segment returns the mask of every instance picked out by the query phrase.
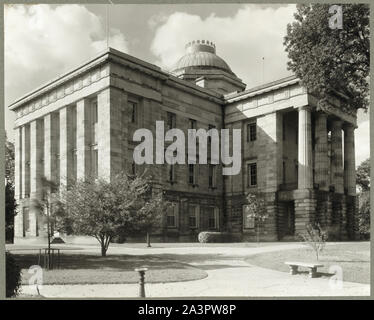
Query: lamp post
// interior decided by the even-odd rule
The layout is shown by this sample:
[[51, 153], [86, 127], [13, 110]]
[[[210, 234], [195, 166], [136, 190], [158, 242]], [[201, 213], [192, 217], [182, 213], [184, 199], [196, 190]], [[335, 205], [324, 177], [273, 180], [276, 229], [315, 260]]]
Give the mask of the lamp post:
[[145, 268], [136, 268], [135, 271], [139, 273], [139, 297], [144, 298], [145, 298], [145, 280], [144, 282], [145, 276], [145, 272], [149, 269]]

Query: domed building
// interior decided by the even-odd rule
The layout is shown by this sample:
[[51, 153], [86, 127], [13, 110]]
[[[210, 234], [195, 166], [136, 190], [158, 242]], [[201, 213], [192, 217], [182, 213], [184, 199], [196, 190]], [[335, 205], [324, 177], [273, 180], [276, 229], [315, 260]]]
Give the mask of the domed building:
[[185, 47], [186, 51], [186, 54], [178, 60], [172, 71], [175, 75], [181, 79], [193, 82], [198, 85], [205, 88], [211, 89], [224, 94], [234, 92], [243, 91], [246, 86], [235, 74], [224, 60], [216, 54], [216, 47], [214, 43], [206, 40], [198, 40], [187, 43]]
[[[176, 64], [172, 73], [164, 71], [159, 67], [111, 48], [92, 59], [15, 101], [9, 108], [17, 114], [14, 127], [15, 153], [15, 195], [18, 213], [15, 217], [15, 242], [46, 241], [45, 215], [31, 203], [43, 196], [43, 178], [66, 187], [78, 180], [102, 178], [109, 179], [121, 170], [140, 175], [146, 166], [152, 172], [154, 187], [162, 190], [170, 205], [161, 224], [152, 234], [153, 241], [196, 241], [200, 231], [221, 231], [229, 234], [233, 241], [253, 241], [257, 238], [256, 223], [248, 203], [248, 194], [254, 194], [262, 198], [268, 217], [261, 224], [260, 241], [292, 240], [305, 231], [306, 223], [317, 221], [328, 230], [330, 239], [355, 239], [356, 198], [354, 130], [356, 126], [356, 115], [344, 112], [340, 105], [346, 102], [343, 95], [331, 97], [324, 112], [317, 109], [317, 99], [304, 88], [295, 75], [248, 89], [226, 62], [217, 53], [215, 45], [211, 41], [200, 40], [187, 43], [185, 53]], [[209, 160], [201, 162], [202, 152], [198, 154], [199, 163], [185, 163], [169, 164], [154, 160], [146, 164], [135, 164], [133, 155], [138, 143], [132, 139], [136, 130], [146, 128], [153, 136], [157, 136], [157, 123], [162, 120], [165, 131], [175, 128], [187, 135], [190, 129], [228, 129], [230, 134], [229, 146], [231, 159], [237, 159], [236, 173], [224, 175], [224, 171], [232, 165], [222, 161], [222, 147], [218, 161], [212, 161], [211, 147], [214, 137], [205, 137]], [[74, 237], [63, 235], [64, 242], [72, 242]], [[240, 134], [234, 145], [233, 130]], [[138, 241], [143, 241], [144, 234], [139, 233]]]

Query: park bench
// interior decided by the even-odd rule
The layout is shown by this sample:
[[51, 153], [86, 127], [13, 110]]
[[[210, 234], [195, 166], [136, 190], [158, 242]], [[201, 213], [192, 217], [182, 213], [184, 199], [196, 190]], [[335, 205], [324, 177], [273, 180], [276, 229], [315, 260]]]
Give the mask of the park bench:
[[290, 274], [294, 275], [298, 273], [298, 267], [302, 267], [309, 268], [309, 277], [311, 278], [315, 278], [316, 276], [318, 266], [319, 267], [323, 267], [323, 265], [321, 264], [313, 263], [295, 262], [285, 262], [285, 264], [289, 266], [290, 270]]

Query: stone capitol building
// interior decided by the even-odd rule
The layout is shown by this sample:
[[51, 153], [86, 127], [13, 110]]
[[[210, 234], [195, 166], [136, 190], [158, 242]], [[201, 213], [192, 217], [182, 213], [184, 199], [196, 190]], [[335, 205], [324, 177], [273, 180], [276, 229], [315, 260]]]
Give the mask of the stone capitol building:
[[43, 177], [65, 187], [78, 179], [109, 177], [123, 170], [132, 173], [138, 173], [145, 169], [133, 162], [133, 150], [138, 143], [132, 140], [134, 131], [139, 128], [146, 128], [155, 132], [155, 122], [163, 119], [166, 129], [179, 128], [187, 134], [187, 129], [241, 129], [241, 172], [235, 176], [222, 176], [222, 164], [202, 164], [148, 165], [152, 171], [154, 183], [164, 190], [166, 198], [173, 203], [168, 209], [164, 223], [152, 237], [165, 241], [196, 241], [198, 232], [207, 230], [228, 232], [238, 241], [253, 241], [256, 237], [255, 221], [248, 213], [247, 195], [251, 192], [262, 196], [268, 215], [260, 231], [260, 241], [293, 240], [306, 229], [306, 223], [317, 221], [328, 230], [330, 239], [340, 240], [355, 239], [354, 218], [356, 207], [355, 157], [354, 132], [356, 126], [356, 114], [343, 111], [344, 95], [331, 96], [323, 112], [317, 109], [317, 98], [300, 85], [300, 80], [293, 76], [248, 89], [224, 60], [217, 55], [215, 43], [204, 40], [187, 43], [185, 54], [177, 63], [171, 74], [156, 66], [111, 48], [85, 63], [22, 97], [8, 107], [18, 115], [15, 124], [15, 194], [18, 205], [18, 213], [15, 218], [15, 241], [43, 239], [46, 235], [44, 215], [31, 205], [32, 199], [41, 197]]

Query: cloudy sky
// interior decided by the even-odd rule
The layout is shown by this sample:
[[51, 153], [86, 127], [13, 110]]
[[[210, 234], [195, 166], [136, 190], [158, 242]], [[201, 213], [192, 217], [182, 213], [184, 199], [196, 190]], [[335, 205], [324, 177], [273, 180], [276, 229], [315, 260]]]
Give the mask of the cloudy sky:
[[[106, 49], [107, 43], [106, 37], [107, 9], [109, 14], [109, 46], [169, 70], [184, 52], [184, 45], [191, 40], [203, 39], [212, 41], [216, 44], [217, 52], [230, 66], [233, 71], [247, 84], [247, 88], [290, 75], [286, 68], [287, 58], [283, 48], [283, 40], [286, 30], [286, 25], [293, 20], [294, 5], [273, 5], [198, 4], [194, 5], [53, 5], [6, 6], [5, 11], [5, 105], [7, 106], [19, 97]], [[356, 160], [357, 164], [369, 157], [369, 126], [368, 115], [359, 113], [359, 127], [356, 131]], [[5, 114], [6, 122], [5, 126], [9, 139], [13, 139], [12, 130], [15, 116], [6, 107]]]

